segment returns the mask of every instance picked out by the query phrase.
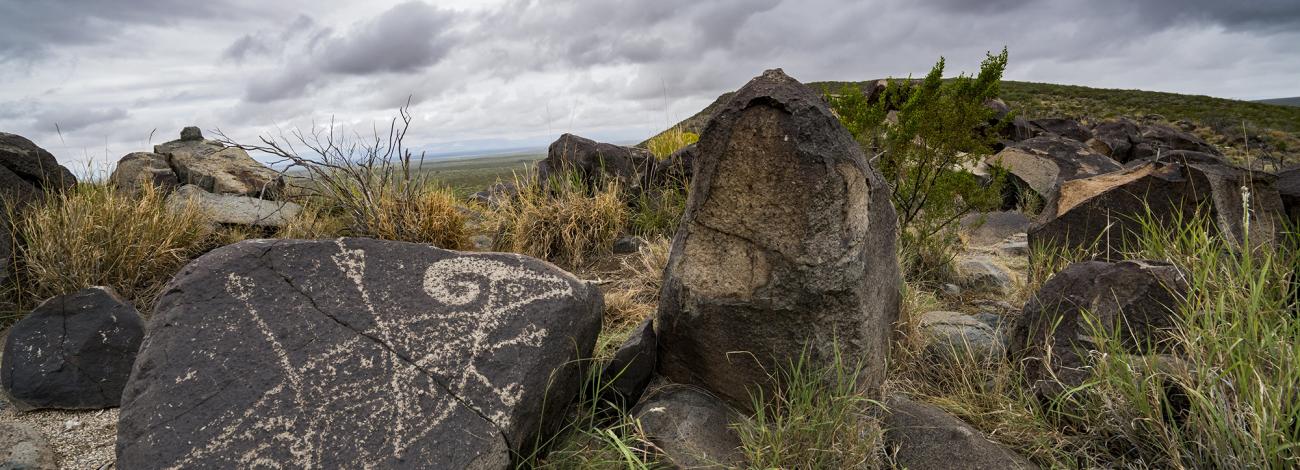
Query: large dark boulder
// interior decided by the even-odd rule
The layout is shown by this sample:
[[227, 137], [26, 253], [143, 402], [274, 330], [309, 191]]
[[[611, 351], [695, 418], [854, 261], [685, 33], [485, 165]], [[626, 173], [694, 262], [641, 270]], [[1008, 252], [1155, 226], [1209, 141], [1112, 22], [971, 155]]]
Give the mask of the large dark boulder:
[[1141, 139], [1162, 154], [1166, 152], [1181, 150], [1192, 151], [1221, 156], [1220, 151], [1200, 138], [1188, 132], [1159, 124], [1151, 124], [1142, 127]]
[[912, 470], [1011, 469], [1038, 469], [1037, 465], [988, 438], [985, 434], [954, 416], [933, 405], [915, 401], [899, 395], [892, 395], [885, 403], [887, 410], [884, 417], [886, 453], [891, 454], [897, 467]]
[[1065, 118], [1043, 118], [1029, 121], [1028, 123], [1031, 127], [1036, 135], [1050, 134], [1073, 140], [1081, 143], [1086, 142], [1093, 137], [1091, 131], [1076, 120]]
[[123, 398], [117, 444], [119, 468], [188, 467], [237, 467], [257, 461], [267, 466], [327, 468], [384, 467], [509, 468], [513, 456], [530, 454], [537, 443], [547, 441], [576, 393], [600, 327], [602, 300], [596, 287], [542, 261], [516, 254], [452, 252], [421, 244], [347, 238], [329, 241], [251, 240], [214, 250], [188, 265], [167, 286], [151, 319], [150, 330]]
[[173, 169], [181, 185], [190, 184], [212, 193], [237, 195], [265, 199], [275, 199], [284, 192], [285, 183], [279, 172], [271, 169], [256, 161], [243, 148], [229, 147], [219, 141], [204, 140], [196, 128], [185, 128], [180, 139], [156, 145], [153, 153], [166, 156], [168, 165]]
[[632, 411], [643, 433], [677, 468], [690, 469], [721, 469], [744, 468], [745, 458], [740, 448], [742, 443], [734, 427], [745, 418], [718, 398], [704, 390], [691, 386], [676, 384], [665, 384], [652, 387], [645, 399]]
[[1300, 167], [1298, 167], [1278, 173], [1276, 181], [1274, 186], [1280, 195], [1281, 199], [1286, 211], [1294, 224], [1300, 225]]
[[1098, 349], [1092, 338], [1113, 333], [1130, 354], [1170, 353], [1170, 332], [1177, 324], [1179, 300], [1187, 294], [1188, 282], [1183, 271], [1163, 261], [1138, 261], [1113, 262], [1090, 261], [1071, 264], [1048, 280], [1031, 298], [1014, 324], [1009, 339], [1008, 356], [1023, 368], [1025, 379], [1040, 397], [1051, 398], [1067, 388], [1082, 385], [1089, 377], [1089, 352]]
[[[1159, 224], [1168, 225], [1178, 222], [1178, 213], [1184, 221], [1198, 210], [1210, 210], [1211, 229], [1232, 247], [1270, 245], [1275, 242], [1282, 224], [1282, 202], [1273, 184], [1274, 176], [1225, 165], [1166, 162], [1149, 162], [1122, 171], [1067, 182], [1062, 185], [1059, 197], [1050, 201], [1028, 233], [1030, 246], [1052, 245], [1060, 247], [1091, 247], [1095, 244], [1104, 256], [1114, 259], [1141, 229], [1140, 219], [1149, 216]], [[1249, 191], [1250, 224], [1244, 224], [1242, 187]]]
[[639, 186], [643, 175], [647, 174], [655, 161], [654, 155], [644, 149], [597, 142], [589, 139], [566, 133], [549, 146], [546, 159], [539, 163], [539, 171], [540, 183], [547, 184], [547, 178], [575, 171], [588, 187], [594, 187], [606, 182], [617, 181], [625, 187]]
[[0, 388], [18, 410], [46, 409], [98, 409], [117, 407], [144, 334], [144, 323], [135, 308], [108, 287], [93, 287], [51, 298], [13, 325], [4, 343], [4, 353], [0, 366]]
[[1091, 130], [1093, 137], [1086, 142], [1089, 148], [1100, 154], [1107, 156], [1119, 162], [1126, 162], [1134, 159], [1134, 147], [1141, 139], [1141, 132], [1137, 123], [1125, 118], [1114, 119], [1096, 124]]
[[1044, 200], [1050, 200], [1055, 197], [1062, 183], [1068, 181], [1120, 170], [1122, 166], [1116, 162], [1091, 150], [1078, 141], [1054, 135], [1042, 135], [1013, 144], [987, 159], [990, 164], [1005, 169], [1012, 176], [1022, 181]]
[[72, 188], [78, 181], [68, 169], [60, 165], [52, 154], [22, 136], [0, 132], [0, 203], [7, 203], [12, 210], [0, 210], [0, 288], [9, 284], [15, 241], [12, 227], [15, 222], [10, 216], [19, 216], [33, 202], [48, 194], [59, 193]]
[[1222, 153], [1216, 148], [1193, 134], [1167, 126], [1156, 124], [1139, 124], [1124, 118], [1098, 123], [1091, 131], [1093, 137], [1087, 141], [1087, 145], [1096, 152], [1107, 156], [1121, 163], [1126, 163], [1137, 160], [1155, 158], [1170, 152], [1179, 150], [1203, 153], [1222, 157]]
[[860, 383], [869, 390], [882, 384], [890, 336], [898, 314], [900, 277], [895, 251], [897, 222], [886, 182], [868, 163], [863, 151], [815, 92], [777, 69], [765, 72], [745, 85], [709, 123], [697, 145], [698, 157], [688, 205], [671, 248], [656, 323], [659, 336], [659, 372], [674, 382], [702, 386], [744, 411], [753, 406], [750, 395], [756, 387], [771, 388], [773, 373], [808, 351], [814, 362], [826, 361], [838, 352], [863, 361]]

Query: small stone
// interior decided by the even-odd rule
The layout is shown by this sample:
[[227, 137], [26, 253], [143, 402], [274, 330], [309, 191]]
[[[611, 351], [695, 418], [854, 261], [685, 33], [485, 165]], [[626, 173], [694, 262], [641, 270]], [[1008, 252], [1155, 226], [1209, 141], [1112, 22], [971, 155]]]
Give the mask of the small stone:
[[982, 432], [938, 407], [896, 395], [886, 400], [886, 406], [890, 412], [884, 418], [887, 452], [893, 455], [899, 468], [918, 470], [943, 469], [1034, 469], [1039, 468], [1027, 459], [992, 441]]
[[1002, 357], [1005, 353], [1005, 344], [995, 328], [976, 318], [959, 312], [943, 311], [934, 311], [923, 314], [921, 321], [921, 329], [927, 340], [927, 350], [932, 357], [939, 361], [974, 359], [978, 361], [987, 361]]
[[486, 235], [476, 235], [470, 238], [475, 250], [476, 251], [491, 251], [494, 243], [493, 237]]
[[732, 426], [744, 418], [718, 398], [699, 388], [685, 385], [669, 384], [649, 391], [646, 397], [633, 412], [650, 441], [667, 456], [669, 460], [680, 468], [744, 468], [745, 456], [739, 449], [742, 443]]
[[960, 282], [963, 286], [974, 289], [986, 290], [1004, 294], [1010, 293], [1014, 287], [1014, 281], [1011, 273], [1005, 268], [988, 258], [984, 257], [973, 257], [958, 260], [956, 268]]
[[70, 419], [63, 423], [63, 428], [65, 431], [69, 431], [73, 430], [78, 429], [82, 426], [82, 422], [78, 420], [74, 419]]
[[627, 254], [636, 253], [643, 247], [647, 246], [648, 242], [644, 238], [637, 236], [630, 235], [622, 237], [615, 241], [612, 248], [613, 253], [618, 254]]
[[198, 141], [203, 140], [203, 136], [199, 127], [193, 126], [182, 128], [180, 135], [180, 140], [185, 141]]
[[46, 440], [40, 434], [36, 428], [28, 424], [13, 422], [0, 422], [0, 469], [11, 470], [53, 470], [57, 469], [55, 454]]

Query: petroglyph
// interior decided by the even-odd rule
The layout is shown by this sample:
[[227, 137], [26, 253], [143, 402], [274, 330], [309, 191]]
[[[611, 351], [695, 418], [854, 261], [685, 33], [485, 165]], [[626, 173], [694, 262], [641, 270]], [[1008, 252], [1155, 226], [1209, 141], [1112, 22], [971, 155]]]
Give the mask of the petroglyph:
[[[251, 388], [211, 417], [190, 438], [192, 446], [165, 464], [180, 467], [218, 463], [239, 466], [284, 466], [314, 468], [346, 463], [369, 467], [427, 459], [436, 454], [460, 452], [473, 441], [504, 439], [503, 446], [536, 431], [538, 368], [566, 348], [573, 355], [574, 334], [586, 335], [587, 326], [574, 330], [571, 322], [560, 323], [565, 348], [547, 345], [556, 311], [577, 313], [575, 300], [587, 301], [591, 295], [582, 282], [526, 257], [447, 255], [394, 261], [391, 254], [371, 267], [365, 249], [340, 238], [312, 260], [285, 261], [294, 255], [267, 250], [260, 257], [281, 261], [260, 261], [256, 269], [224, 271], [217, 304], [239, 324], [194, 325], [212, 335], [206, 342], [234, 347], [214, 356], [211, 349], [186, 352], [231, 369], [237, 379], [188, 402], [205, 402], [233, 387]], [[191, 366], [164, 380], [171, 385], [188, 384], [194, 376]], [[492, 425], [474, 432], [462, 423], [474, 420]], [[312, 267], [309, 272], [290, 271], [292, 262]], [[541, 307], [541, 324], [528, 316]], [[599, 325], [598, 310], [592, 310], [593, 325]], [[340, 448], [352, 455], [340, 460]], [[465, 433], [485, 434], [468, 439]]]

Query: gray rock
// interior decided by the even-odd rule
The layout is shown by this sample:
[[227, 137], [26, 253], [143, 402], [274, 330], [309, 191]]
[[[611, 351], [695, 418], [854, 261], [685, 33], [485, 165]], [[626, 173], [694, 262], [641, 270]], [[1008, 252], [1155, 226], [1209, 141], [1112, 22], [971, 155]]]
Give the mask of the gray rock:
[[301, 213], [302, 207], [295, 203], [284, 201], [272, 201], [243, 196], [210, 193], [194, 185], [186, 184], [167, 197], [167, 205], [176, 210], [182, 209], [189, 204], [194, 204], [209, 218], [215, 223], [267, 227], [283, 227]]
[[1003, 168], [1011, 175], [1022, 181], [1031, 189], [1045, 200], [1051, 200], [1055, 198], [1063, 182], [1121, 170], [1123, 167], [1115, 161], [1093, 151], [1079, 142], [1054, 135], [1044, 135], [1015, 143], [989, 158], [990, 164]]
[[704, 390], [687, 385], [669, 384], [661, 387], [653, 387], [633, 412], [647, 437], [676, 467], [685, 469], [724, 468], [743, 468], [746, 459], [740, 449], [741, 441], [732, 426], [744, 418], [718, 398]]
[[0, 422], [0, 469], [9, 470], [57, 470], [57, 463], [55, 454], [47, 442], [33, 426], [24, 423], [10, 422]]
[[1090, 377], [1088, 353], [1096, 350], [1094, 324], [1109, 334], [1116, 334], [1131, 354], [1167, 353], [1168, 332], [1176, 325], [1178, 298], [1186, 295], [1188, 285], [1184, 274], [1172, 264], [1156, 261], [1126, 261], [1115, 263], [1089, 261], [1072, 264], [1048, 280], [1025, 306], [1021, 315], [1017, 318], [1009, 338], [1009, 357], [1024, 368], [1025, 378], [1040, 397], [1053, 397], [1066, 388], [1083, 384]]
[[1045, 118], [1027, 121], [1036, 134], [1052, 134], [1079, 142], [1085, 142], [1092, 138], [1092, 134], [1090, 130], [1086, 128], [1078, 121], [1073, 119], [1059, 118]]
[[642, 237], [632, 235], [628, 235], [620, 238], [614, 242], [612, 249], [613, 253], [618, 254], [627, 254], [636, 253], [643, 247], [647, 246], [648, 242]]
[[185, 141], [199, 141], [204, 140], [200, 128], [194, 126], [190, 126], [182, 129], [180, 136], [180, 140]]
[[603, 398], [607, 402], [618, 404], [623, 410], [636, 403], [653, 377], [657, 356], [657, 343], [652, 321], [648, 319], [637, 326], [630, 338], [618, 348], [614, 356], [604, 367], [601, 374], [601, 384], [606, 385]]
[[186, 466], [238, 467], [241, 462], [264, 461], [266, 466], [325, 468], [387, 467], [512, 468], [511, 455], [529, 455], [536, 443], [548, 441], [576, 393], [600, 328], [603, 303], [597, 288], [545, 262], [515, 254], [454, 252], [423, 244], [344, 238], [330, 241], [250, 240], [214, 250], [188, 265], [166, 287], [151, 319], [150, 330], [123, 397], [117, 444], [119, 468]]
[[999, 255], [1009, 257], [1021, 257], [1028, 256], [1030, 252], [1027, 233], [1018, 233], [1009, 237], [997, 245], [995, 249]]
[[176, 173], [179, 183], [196, 185], [206, 191], [218, 194], [229, 194], [266, 199], [275, 199], [282, 193], [285, 184], [279, 173], [252, 159], [246, 151], [236, 147], [227, 147], [220, 142], [205, 140], [187, 140], [182, 135], [182, 139], [161, 144], [155, 146], [154, 153], [165, 155], [169, 165]]
[[936, 360], [942, 362], [956, 360], [972, 360], [986, 362], [1004, 357], [1006, 348], [997, 330], [976, 317], [959, 312], [943, 311], [934, 311], [923, 314], [920, 323], [922, 332], [925, 336], [927, 353]]
[[1028, 230], [1032, 222], [1029, 217], [1018, 211], [1002, 211], [986, 213], [973, 213], [962, 217], [959, 222], [968, 244], [979, 247], [994, 246], [1009, 237], [1017, 233], [1023, 233]]
[[777, 70], [770, 70], [745, 85], [709, 123], [697, 145], [698, 159], [687, 209], [672, 245], [656, 322], [659, 335], [659, 372], [675, 382], [700, 385], [746, 412], [753, 404], [749, 396], [753, 387], [771, 388], [771, 373], [808, 351], [814, 362], [830, 359], [837, 349], [846, 357], [860, 358], [866, 365], [859, 378], [865, 389], [876, 389], [882, 382], [891, 333], [899, 311], [901, 281], [895, 256], [896, 216], [889, 199], [889, 186], [868, 163], [859, 145], [826, 106], [819, 94]]
[[1015, 281], [1012, 274], [1004, 267], [987, 257], [977, 256], [973, 257], [958, 258], [956, 268], [959, 283], [966, 288], [996, 292], [1002, 294], [1007, 294], [1013, 291], [1015, 287]]
[[956, 417], [934, 406], [895, 395], [886, 400], [888, 411], [884, 421], [887, 452], [897, 449], [894, 462], [898, 467], [911, 470], [952, 469], [970, 469], [974, 470], [995, 469], [1035, 469], [1039, 467], [1027, 459], [992, 441], [983, 433]]
[[1141, 134], [1137, 124], [1129, 119], [1121, 118], [1114, 120], [1102, 122], [1092, 128], [1093, 137], [1085, 144], [1094, 151], [1122, 163], [1134, 159], [1133, 150], [1137, 142], [1141, 140]]
[[155, 187], [165, 193], [170, 191], [179, 185], [179, 181], [175, 173], [168, 164], [165, 156], [149, 152], [137, 152], [128, 154], [120, 159], [109, 178], [109, 182], [113, 185], [116, 190], [129, 194], [138, 194], [146, 187]]
[[0, 388], [18, 410], [46, 409], [99, 409], [119, 406], [122, 393], [144, 335], [144, 323], [135, 308], [108, 287], [91, 287], [74, 293], [57, 296], [46, 301], [13, 325], [4, 343], [4, 354], [0, 361]]
[[[1168, 226], [1179, 221], [1174, 215], [1179, 214], [1189, 217], [1199, 210], [1209, 210], [1215, 234], [1222, 237], [1230, 247], [1239, 248], [1247, 242], [1256, 247], [1274, 245], [1283, 224], [1282, 201], [1273, 184], [1274, 176], [1225, 165], [1166, 162], [1150, 162], [1114, 173], [1070, 181], [1063, 184], [1058, 198], [1047, 205], [1028, 233], [1029, 245], [1077, 248], [1096, 248], [1104, 258], [1113, 259], [1122, 257], [1121, 249], [1141, 230], [1139, 220], [1149, 213], [1157, 224]], [[1249, 190], [1250, 215], [1249, 234], [1245, 233], [1242, 186]]]
[[492, 251], [494, 240], [491, 236], [485, 235], [476, 235], [471, 237], [471, 241], [475, 251]]

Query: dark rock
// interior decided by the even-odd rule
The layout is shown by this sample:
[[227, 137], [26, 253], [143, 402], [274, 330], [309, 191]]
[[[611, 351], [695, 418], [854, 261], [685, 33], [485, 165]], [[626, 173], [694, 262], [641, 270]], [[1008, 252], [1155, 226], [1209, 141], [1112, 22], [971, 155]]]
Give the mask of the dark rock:
[[1130, 120], [1123, 118], [1107, 121], [1098, 124], [1091, 130], [1093, 138], [1086, 142], [1089, 148], [1098, 153], [1104, 155], [1122, 163], [1135, 159], [1133, 152], [1135, 144], [1141, 140], [1141, 133], [1137, 124]]
[[1029, 125], [1036, 131], [1036, 134], [1050, 134], [1055, 135], [1076, 141], [1081, 143], [1086, 142], [1093, 137], [1091, 131], [1085, 127], [1077, 120], [1061, 118], [1043, 118], [1029, 121]]
[[1220, 156], [1212, 154], [1201, 152], [1185, 150], [1174, 150], [1163, 152], [1157, 157], [1152, 157], [1130, 161], [1125, 167], [1134, 167], [1150, 161], [1156, 160], [1164, 162], [1173, 162], [1185, 164], [1232, 165], [1227, 160]]
[[1291, 219], [1295, 224], [1300, 225], [1300, 168], [1295, 168], [1278, 173], [1274, 186], [1278, 192], [1286, 211]]
[[670, 384], [659, 387], [653, 387], [633, 412], [649, 440], [679, 468], [690, 469], [719, 468], [744, 468], [745, 458], [739, 447], [743, 444], [732, 427], [744, 418], [718, 398], [699, 388], [685, 385]]
[[685, 215], [673, 242], [658, 311], [659, 372], [674, 382], [701, 385], [743, 411], [754, 405], [749, 396], [754, 387], [771, 388], [771, 373], [808, 351], [813, 362], [824, 361], [838, 353], [864, 361], [860, 381], [866, 389], [876, 389], [884, 379], [884, 363], [900, 300], [900, 273], [894, 256], [896, 220], [885, 181], [868, 163], [860, 147], [816, 93], [778, 70], [769, 70], [743, 87], [707, 126], [698, 144], [699, 158]]
[[1241, 247], [1247, 240], [1243, 218], [1243, 186], [1248, 188], [1251, 213], [1249, 240], [1252, 246], [1273, 245], [1281, 225], [1282, 202], [1273, 184], [1273, 176], [1224, 165], [1166, 163], [1144, 163], [1119, 172], [1066, 182], [1062, 185], [1060, 197], [1050, 202], [1028, 233], [1030, 246], [1091, 247], [1095, 244], [1109, 260], [1119, 257], [1119, 250], [1140, 231], [1139, 219], [1149, 213], [1157, 223], [1168, 225], [1176, 222], [1175, 213], [1189, 217], [1201, 207], [1210, 210], [1214, 229], [1233, 247]]
[[647, 246], [648, 242], [642, 237], [631, 235], [624, 236], [615, 241], [612, 248], [612, 252], [616, 254], [627, 254], [636, 253], [643, 247]]
[[166, 156], [168, 164], [176, 174], [180, 184], [192, 184], [208, 192], [219, 194], [229, 194], [266, 199], [275, 199], [283, 192], [285, 184], [280, 174], [251, 158], [248, 153], [238, 147], [228, 147], [218, 141], [202, 140], [187, 140], [183, 134], [182, 139], [156, 145], [153, 152]]
[[52, 154], [22, 136], [0, 132], [0, 167], [6, 170], [37, 189], [51, 191], [62, 191], [75, 186], [77, 180], [68, 169], [60, 165]]
[[1192, 151], [1221, 156], [1221, 152], [1216, 148], [1195, 135], [1168, 126], [1157, 124], [1143, 126], [1141, 136], [1142, 140], [1162, 152], [1181, 150]]
[[1175, 327], [1179, 298], [1186, 295], [1188, 285], [1184, 273], [1170, 263], [1138, 260], [1115, 263], [1091, 261], [1072, 264], [1046, 281], [1025, 306], [1023, 312], [1016, 320], [1009, 338], [1009, 358], [1023, 367], [1026, 380], [1040, 397], [1054, 397], [1066, 388], [1081, 385], [1090, 377], [1088, 352], [1095, 350], [1093, 325], [1102, 328], [1105, 334], [1116, 334], [1128, 352], [1140, 354], [1169, 352], [1169, 330]]
[[690, 144], [676, 151], [662, 160], [652, 160], [651, 169], [643, 178], [642, 187], [647, 188], [656, 188], [668, 185], [688, 187], [693, 174], [693, 166], [697, 153], [696, 144]]
[[653, 377], [657, 356], [657, 343], [652, 321], [647, 319], [636, 328], [630, 338], [618, 348], [614, 356], [605, 366], [601, 374], [601, 384], [606, 386], [604, 400], [618, 405], [624, 409], [636, 403]]
[[972, 213], [962, 217], [959, 222], [960, 226], [963, 230], [964, 238], [969, 245], [981, 247], [994, 246], [1011, 236], [1028, 230], [1032, 222], [1029, 217], [1018, 211], [1001, 211], [986, 213]]
[[[1033, 130], [1028, 121], [1018, 116], [1007, 117], [1011, 114], [1011, 108], [1001, 99], [992, 98], [985, 101], [983, 105], [994, 112], [987, 123], [987, 126], [993, 128], [1002, 138], [1015, 142], [1033, 137]], [[995, 148], [995, 152], [1002, 148]]]
[[116, 190], [131, 194], [138, 194], [147, 187], [154, 187], [165, 193], [179, 186], [178, 178], [167, 162], [167, 158], [159, 154], [148, 152], [133, 152], [121, 158], [109, 178], [109, 182], [113, 185]]
[[200, 128], [194, 126], [190, 126], [182, 129], [180, 136], [180, 140], [185, 141], [200, 141], [204, 140]]
[[1121, 170], [1122, 166], [1110, 159], [1089, 149], [1079, 142], [1054, 135], [1045, 135], [1018, 142], [1006, 148], [989, 158], [991, 164], [1005, 169], [1014, 177], [1022, 181], [1031, 189], [1045, 200], [1050, 200], [1056, 196], [1062, 183], [1068, 181]]
[[990, 440], [983, 433], [956, 417], [935, 406], [911, 400], [894, 394], [886, 402], [888, 412], [884, 419], [887, 453], [897, 449], [894, 455], [896, 467], [912, 470], [949, 469], [1035, 469], [1039, 467], [1027, 459]]
[[108, 287], [91, 287], [74, 293], [57, 296], [46, 301], [12, 326], [4, 345], [4, 353], [0, 366], [0, 387], [18, 410], [46, 409], [98, 409], [117, 407], [144, 334], [144, 323], [137, 311]]
[[46, 440], [42, 437], [37, 429], [29, 424], [14, 422], [0, 422], [0, 469], [9, 470], [57, 470], [56, 456]]
[[[545, 164], [547, 176], [567, 172], [577, 172], [590, 189], [608, 181], [617, 181], [626, 188], [639, 185], [643, 175], [648, 172], [656, 158], [647, 150], [598, 142], [570, 134], [564, 134], [549, 146], [547, 157], [539, 164]], [[538, 183], [547, 184], [548, 179], [542, 179]]]
[[151, 320], [150, 330], [124, 395], [116, 442], [119, 468], [202, 465], [225, 468], [256, 461], [269, 466], [328, 468], [372, 466], [381, 467], [508, 468], [513, 455], [529, 455], [536, 442], [547, 442], [581, 385], [581, 365], [589, 358], [600, 327], [602, 303], [598, 289], [547, 263], [517, 254], [453, 252], [422, 244], [346, 238], [328, 241], [250, 240], [214, 250], [191, 263], [167, 285]]

